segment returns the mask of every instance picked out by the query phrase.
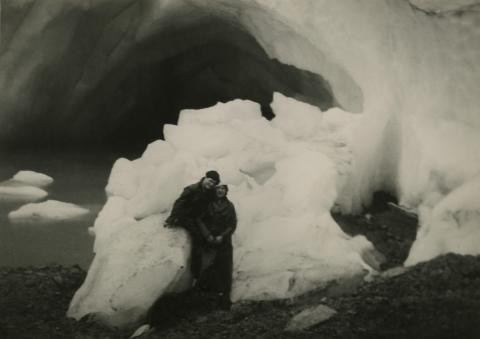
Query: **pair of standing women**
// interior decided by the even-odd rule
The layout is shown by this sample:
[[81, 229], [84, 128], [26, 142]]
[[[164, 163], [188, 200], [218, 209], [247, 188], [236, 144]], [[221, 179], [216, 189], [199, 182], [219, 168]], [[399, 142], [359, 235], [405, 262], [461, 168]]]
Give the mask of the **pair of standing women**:
[[228, 186], [220, 183], [220, 175], [215, 171], [208, 171], [199, 182], [185, 187], [179, 198], [175, 201], [170, 215], [164, 224], [168, 227], [180, 226], [188, 230], [192, 239], [191, 266], [194, 287], [200, 282], [204, 271], [203, 263], [206, 254], [213, 255], [213, 263], [209, 273], [209, 281], [214, 282], [214, 288], [221, 294], [220, 307], [225, 308], [230, 308], [230, 294], [232, 281], [233, 251], [231, 237], [236, 228], [237, 220], [234, 206], [227, 197]]

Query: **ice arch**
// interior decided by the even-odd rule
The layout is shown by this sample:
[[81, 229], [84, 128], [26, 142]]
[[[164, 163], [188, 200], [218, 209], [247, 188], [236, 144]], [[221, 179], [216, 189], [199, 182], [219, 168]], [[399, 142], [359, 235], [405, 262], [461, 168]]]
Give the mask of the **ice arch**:
[[188, 20], [166, 24], [143, 39], [109, 70], [96, 88], [89, 93], [74, 115], [82, 118], [82, 126], [78, 130], [83, 131], [100, 116], [105, 116], [105, 127], [112, 129], [111, 138], [117, 142], [119, 136], [131, 134], [136, 125], [138, 133], [145, 137], [145, 143], [163, 137], [162, 128], [164, 123], [176, 123], [180, 110], [184, 108], [202, 108], [211, 106], [218, 102], [225, 102], [236, 98], [249, 99], [261, 104], [265, 115], [270, 114], [269, 105], [274, 90], [314, 104], [323, 109], [338, 105], [327, 81], [312, 72], [303, 71], [270, 58], [252, 36], [239, 25], [214, 15], [205, 15], [194, 12], [188, 15]]
[[[2, 26], [0, 58], [0, 136], [3, 141], [30, 142], [30, 135], [75, 138], [79, 140], [91, 140], [93, 134], [102, 139], [111, 134], [115, 140], [124, 140], [127, 129], [135, 127], [150, 139], [162, 129], [155, 122], [149, 123], [148, 104], [142, 104], [137, 111], [133, 105], [143, 102], [144, 94], [135, 92], [135, 87], [127, 84], [143, 78], [132, 76], [136, 72], [148, 76], [138, 65], [121, 63], [143, 42], [168, 28], [215, 18], [247, 33], [263, 48], [269, 58], [322, 76], [330, 87], [335, 103], [348, 111], [363, 112], [365, 123], [357, 132], [355, 147], [355, 170], [350, 184], [340, 198], [344, 212], [359, 211], [368, 203], [372, 190], [387, 189], [398, 195], [403, 203], [415, 207], [422, 201], [429, 186], [438, 186], [453, 165], [455, 174], [442, 191], [449, 191], [477, 170], [474, 132], [479, 125], [477, 86], [479, 82], [478, 61], [478, 13], [473, 1], [449, 2], [448, 10], [453, 9], [453, 14], [444, 11], [446, 2], [418, 1], [343, 1], [336, 3], [324, 0], [299, 2], [259, 0], [255, 1], [159, 1], [44, 1], [2, 1]], [[433, 175], [433, 183], [429, 184], [431, 169], [420, 164], [423, 159], [440, 156], [423, 137], [449, 121], [456, 123], [443, 128], [453, 142], [449, 147], [456, 157]], [[441, 10], [441, 15], [426, 14], [432, 7]], [[132, 74], [116, 73], [114, 69], [132, 69]], [[466, 133], [456, 132], [464, 125], [470, 125]], [[301, 96], [303, 90], [289, 89]], [[318, 87], [306, 96], [313, 97]], [[312, 83], [297, 87], [309, 88]]]
[[417, 9], [425, 11], [426, 13], [437, 14], [452, 14], [452, 12], [457, 14], [468, 11], [475, 10], [475, 6], [478, 6], [480, 3], [476, 0], [458, 0], [454, 1], [442, 0], [409, 0], [411, 4], [417, 8]]
[[[278, 91], [324, 108], [340, 106], [353, 110], [361, 110], [362, 100], [359, 88], [348, 75], [338, 67], [326, 65], [326, 73], [336, 72], [355, 94], [349, 99], [340, 90], [337, 98], [334, 93], [336, 85], [321, 75], [278, 62], [273, 54], [267, 54], [246, 22], [225, 10], [229, 3], [209, 3], [193, 1], [88, 1], [3, 1], [2, 46], [0, 61], [0, 87], [4, 93], [0, 103], [0, 140], [14, 144], [47, 142], [52, 143], [79, 142], [138, 143], [141, 150], [148, 143], [162, 136], [162, 124], [176, 121], [180, 109], [207, 107], [219, 101], [223, 102], [237, 98], [249, 99], [261, 103], [266, 115], [271, 114], [269, 107], [273, 92]], [[289, 27], [265, 15], [276, 31], [291, 31]], [[241, 11], [243, 4], [234, 4]], [[297, 41], [303, 38], [293, 33]]]

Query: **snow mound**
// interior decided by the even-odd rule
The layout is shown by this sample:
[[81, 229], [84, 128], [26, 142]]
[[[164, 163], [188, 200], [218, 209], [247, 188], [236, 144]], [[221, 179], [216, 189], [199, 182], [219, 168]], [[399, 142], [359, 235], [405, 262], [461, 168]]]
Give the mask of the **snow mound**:
[[18, 209], [9, 213], [8, 215], [9, 219], [16, 221], [24, 221], [28, 220], [33, 221], [57, 221], [73, 219], [80, 217], [89, 213], [89, 210], [78, 206], [74, 204], [52, 200], [48, 200], [40, 203], [30, 203], [22, 206]]
[[13, 176], [13, 180], [32, 186], [43, 187], [47, 186], [53, 183], [54, 180], [50, 176], [40, 173], [32, 171], [27, 170], [23, 170], [18, 172]]
[[233, 238], [234, 248], [234, 280], [232, 294], [232, 300], [288, 298], [325, 285], [332, 280], [361, 274], [369, 268], [362, 259], [362, 253], [373, 248], [363, 236], [351, 237], [343, 233], [331, 217], [330, 212], [349, 172], [352, 154], [349, 145], [351, 126], [358, 121], [346, 111], [338, 120], [312, 106], [285, 97], [276, 92], [272, 106], [278, 114], [271, 122], [263, 118], [258, 104], [239, 100], [196, 111], [188, 110], [181, 112], [178, 126], [166, 125], [164, 129], [165, 141], [157, 140], [149, 146], [142, 157], [132, 161], [120, 159], [114, 164], [107, 188], [109, 198], [90, 231], [95, 237], [95, 257], [84, 284], [72, 300], [68, 314], [78, 319], [89, 313], [94, 313], [106, 322], [124, 327], [134, 319], [138, 319], [161, 294], [184, 289], [188, 286], [188, 267], [189, 245], [188, 236], [182, 229], [165, 229], [162, 225], [173, 203], [184, 187], [199, 180], [208, 169], [216, 169], [221, 175], [222, 181], [230, 185], [229, 196], [236, 207], [239, 222]]
[[37, 201], [44, 198], [49, 194], [45, 191], [37, 187], [31, 186], [5, 185], [0, 187], [0, 200], [9, 201]]

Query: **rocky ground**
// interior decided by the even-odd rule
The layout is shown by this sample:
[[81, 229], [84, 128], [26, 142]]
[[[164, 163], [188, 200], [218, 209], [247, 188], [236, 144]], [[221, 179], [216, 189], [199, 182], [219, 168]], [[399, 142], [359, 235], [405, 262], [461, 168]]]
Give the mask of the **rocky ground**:
[[[334, 216], [345, 231], [351, 234], [365, 234], [386, 257], [386, 261], [382, 266], [384, 272], [369, 282], [358, 280], [342, 286], [333, 284], [327, 290], [315, 291], [293, 300], [243, 303], [234, 305], [230, 311], [218, 310], [215, 296], [204, 292], [191, 291], [181, 295], [166, 298], [159, 302], [153, 315], [156, 329], [141, 338], [366, 338], [480, 338], [480, 257], [454, 255], [450, 254], [413, 267], [406, 271], [389, 268], [398, 266], [405, 259], [416, 232], [416, 220], [394, 209], [385, 209], [370, 212], [367, 216], [355, 217]], [[51, 265], [42, 267], [14, 268], [0, 268], [0, 338], [72, 338], [79, 339], [116, 338], [128, 338], [133, 330], [110, 329], [87, 319], [77, 322], [64, 316], [70, 299], [83, 280], [86, 273], [78, 267], [63, 267]], [[301, 331], [291, 332], [284, 330], [292, 317], [304, 310], [324, 304], [337, 312], [328, 320]]]

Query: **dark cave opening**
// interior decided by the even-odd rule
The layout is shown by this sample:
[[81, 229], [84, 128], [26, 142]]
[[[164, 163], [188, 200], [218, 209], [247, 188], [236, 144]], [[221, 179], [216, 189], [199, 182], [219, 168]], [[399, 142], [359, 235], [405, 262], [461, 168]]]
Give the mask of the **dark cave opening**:
[[180, 110], [188, 108], [198, 109], [239, 98], [251, 100], [260, 103], [263, 116], [270, 119], [274, 116], [269, 105], [275, 91], [319, 107], [324, 110], [337, 105], [328, 83], [319, 75], [284, 64], [270, 58], [251, 35], [233, 24], [209, 17], [184, 27], [170, 26], [146, 39], [117, 63], [75, 109], [75, 113], [68, 115], [75, 117], [67, 123], [74, 128], [62, 138], [84, 147], [88, 144], [141, 152], [149, 142], [163, 137], [163, 124], [176, 124]]
[[338, 105], [328, 82], [319, 75], [287, 65], [269, 57], [253, 36], [239, 25], [211, 15], [201, 15], [164, 23], [117, 56], [107, 69], [99, 73], [99, 80], [89, 87], [79, 82], [88, 52], [78, 55], [80, 42], [72, 41], [63, 59], [56, 64], [48, 65], [38, 75], [32, 85], [35, 91], [32, 101], [25, 104], [29, 107], [15, 116], [19, 119], [7, 130], [12, 138], [4, 140], [2, 148], [12, 151], [20, 149], [37, 149], [77, 151], [112, 151], [119, 155], [139, 156], [150, 142], [163, 137], [163, 124], [175, 124], [182, 109], [199, 109], [236, 99], [247, 99], [259, 103], [264, 117], [270, 119], [274, 116], [270, 104], [275, 91], [316, 106], [323, 110]]

